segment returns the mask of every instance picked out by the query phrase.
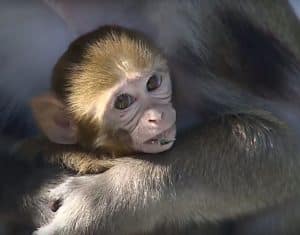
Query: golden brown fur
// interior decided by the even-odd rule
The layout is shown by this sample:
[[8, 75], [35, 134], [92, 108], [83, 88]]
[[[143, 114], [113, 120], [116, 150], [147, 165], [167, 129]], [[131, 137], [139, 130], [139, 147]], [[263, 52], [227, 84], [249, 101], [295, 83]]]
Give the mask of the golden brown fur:
[[[53, 143], [48, 140], [44, 138], [30, 138], [32, 139], [27, 139], [17, 146], [16, 153], [22, 153], [20, 154], [28, 163], [28, 159], [32, 164], [36, 164], [37, 160], [50, 163], [50, 164], [63, 166], [68, 169], [69, 169], [79, 173], [77, 174], [98, 173], [105, 171], [113, 166], [112, 155], [104, 152], [92, 152], [86, 151], [79, 146], [61, 145]], [[40, 160], [39, 156], [44, 156]]]
[[[117, 26], [104, 26], [95, 31], [82, 36], [73, 42], [68, 49], [58, 61], [53, 71], [52, 80], [52, 89], [57, 97], [61, 100], [77, 127], [78, 145], [88, 153], [82, 151], [78, 152], [76, 148], [64, 146], [60, 148], [67, 148], [66, 153], [47, 154], [49, 162], [56, 164], [62, 164], [80, 173], [92, 173], [101, 172], [111, 166], [111, 162], [107, 161], [102, 161], [103, 158], [111, 158], [124, 155], [132, 152], [130, 135], [126, 131], [115, 129], [103, 120], [96, 118], [91, 108], [93, 104], [97, 102], [104, 105], [105, 101], [100, 96], [123, 79], [121, 78], [129, 77], [137, 71], [148, 72], [152, 70], [156, 63], [167, 63], [161, 55], [159, 50], [147, 39], [142, 34]], [[50, 147], [47, 151], [53, 151]], [[58, 147], [53, 144], [54, 149]]]
[[87, 110], [83, 109], [85, 103], [88, 106], [95, 101], [95, 97], [100, 93], [112, 87], [123, 77], [127, 74], [143, 70], [150, 70], [153, 65], [158, 62], [157, 58], [164, 60], [160, 55], [159, 50], [152, 45], [142, 34], [128, 30], [124, 28], [116, 26], [106, 26], [80, 37], [71, 44], [69, 48], [55, 66], [52, 79], [52, 87], [57, 96], [62, 98], [68, 105], [70, 111], [74, 116], [76, 120], [82, 119]]

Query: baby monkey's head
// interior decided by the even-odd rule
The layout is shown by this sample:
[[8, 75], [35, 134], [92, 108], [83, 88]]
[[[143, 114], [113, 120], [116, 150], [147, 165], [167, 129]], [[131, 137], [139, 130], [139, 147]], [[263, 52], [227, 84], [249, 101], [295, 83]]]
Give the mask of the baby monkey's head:
[[52, 79], [53, 94], [42, 95], [33, 99], [32, 104], [33, 112], [41, 129], [51, 141], [63, 144], [79, 144], [91, 150], [102, 149], [120, 154], [134, 152], [156, 153], [167, 150], [174, 144], [176, 132], [176, 114], [171, 102], [172, 91], [169, 72], [166, 60], [158, 49], [146, 38], [142, 34], [117, 26], [105, 26], [83, 36], [73, 42], [55, 66]]

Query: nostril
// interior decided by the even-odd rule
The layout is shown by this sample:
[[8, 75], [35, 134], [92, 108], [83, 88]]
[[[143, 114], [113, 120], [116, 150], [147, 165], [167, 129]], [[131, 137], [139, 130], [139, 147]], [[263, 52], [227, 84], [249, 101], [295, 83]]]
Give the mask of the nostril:
[[149, 122], [152, 123], [157, 123], [157, 120], [153, 119], [149, 119]]
[[164, 112], [160, 112], [160, 113], [157, 112], [151, 115], [149, 115], [149, 119], [147, 120], [151, 123], [155, 123], [156, 124], [160, 122], [164, 117]]

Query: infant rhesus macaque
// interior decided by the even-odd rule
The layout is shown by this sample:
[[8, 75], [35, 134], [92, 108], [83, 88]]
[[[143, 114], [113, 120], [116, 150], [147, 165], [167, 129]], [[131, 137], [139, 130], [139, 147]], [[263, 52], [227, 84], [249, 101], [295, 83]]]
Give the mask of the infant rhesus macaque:
[[52, 143], [76, 146], [76, 154], [52, 154], [51, 159], [55, 158], [65, 166], [81, 173], [95, 173], [103, 171], [107, 168], [105, 161], [111, 158], [121, 157], [135, 152], [154, 153], [162, 152], [170, 149], [175, 140], [176, 132], [176, 113], [172, 105], [171, 99], [172, 93], [170, 77], [166, 59], [162, 55], [160, 51], [146, 38], [140, 33], [116, 26], [104, 26], [75, 40], [59, 60], [54, 69], [52, 77], [52, 93], [42, 95], [33, 99], [31, 103], [33, 113], [38, 125], [44, 134]]

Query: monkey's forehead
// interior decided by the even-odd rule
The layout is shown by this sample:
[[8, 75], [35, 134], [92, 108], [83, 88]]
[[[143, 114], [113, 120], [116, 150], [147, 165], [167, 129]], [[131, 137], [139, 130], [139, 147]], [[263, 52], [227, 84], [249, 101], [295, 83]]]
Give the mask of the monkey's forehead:
[[[108, 54], [103, 55], [103, 54], [99, 49], [100, 53], [96, 51], [92, 51], [85, 60], [83, 60], [81, 64], [74, 66], [72, 74], [70, 81], [72, 83], [90, 82], [92, 84], [100, 84], [105, 89], [123, 79], [137, 79], [142, 78], [151, 74], [159, 71], [164, 72], [168, 72], [168, 67], [166, 62], [163, 58], [159, 56], [155, 56], [146, 58], [137, 53], [135, 55], [124, 52]], [[81, 84], [85, 86], [88, 84]]]
[[116, 37], [118, 38], [110, 37], [106, 37], [108, 38], [101, 39], [88, 46], [85, 57], [88, 62], [96, 62], [103, 66], [111, 64], [112, 66], [117, 65], [129, 70], [131, 67], [136, 68], [143, 68], [148, 67], [154, 63], [158, 58], [162, 57], [158, 50], [153, 47], [144, 41], [140, 39], [132, 39], [125, 37]]
[[152, 71], [158, 67], [166, 68], [167, 64], [166, 61], [158, 48], [145, 37], [137, 32], [118, 26], [104, 26], [93, 32], [89, 33], [73, 42], [69, 49], [70, 54], [80, 55], [80, 59], [75, 63], [71, 63], [70, 70], [74, 75], [71, 80], [82, 80], [87, 81], [88, 78], [97, 77], [105, 83], [103, 84], [110, 84], [112, 80], [115, 82], [122, 77], [134, 77], [133, 74], [148, 71]]
[[78, 67], [78, 70], [82, 76], [76, 76], [75, 80], [81, 79], [85, 80], [90, 79], [91, 82], [95, 77], [100, 82], [104, 84], [112, 85], [122, 78], [128, 78], [128, 79], [141, 77], [158, 69], [166, 71], [168, 70], [167, 63], [163, 56], [154, 48], [150, 47], [147, 43], [140, 40], [127, 38], [128, 37], [120, 37], [116, 38], [108, 38], [99, 40], [94, 43], [89, 45], [81, 63]]

